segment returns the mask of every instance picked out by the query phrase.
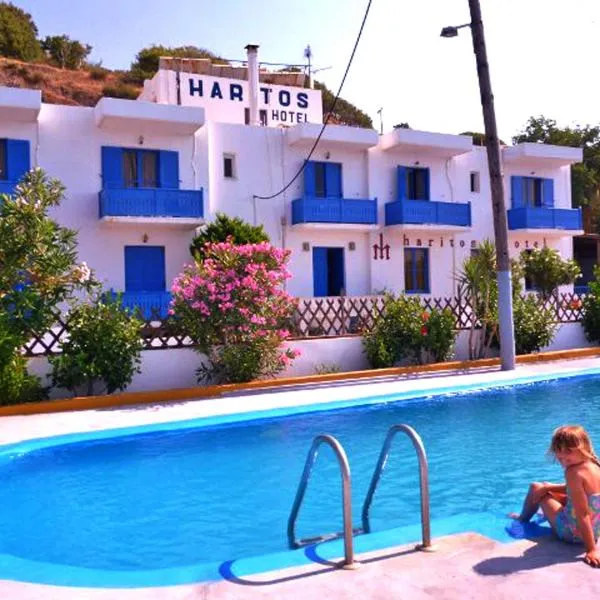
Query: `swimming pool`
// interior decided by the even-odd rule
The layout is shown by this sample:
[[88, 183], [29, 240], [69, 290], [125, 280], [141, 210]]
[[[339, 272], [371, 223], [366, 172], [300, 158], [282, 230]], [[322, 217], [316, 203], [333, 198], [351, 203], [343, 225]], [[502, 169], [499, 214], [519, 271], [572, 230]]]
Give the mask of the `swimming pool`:
[[[360, 508], [384, 437], [391, 424], [408, 423], [420, 433], [429, 457], [432, 536], [471, 530], [505, 541], [505, 513], [518, 508], [530, 479], [561, 479], [561, 469], [544, 457], [553, 428], [568, 422], [583, 423], [595, 439], [600, 439], [600, 380], [589, 376], [395, 402], [391, 396], [363, 406], [301, 414], [225, 423], [217, 419], [50, 438], [5, 447], [0, 455], [0, 578], [70, 585], [113, 586], [167, 585], [208, 578], [236, 559], [287, 551], [286, 524], [311, 439], [324, 431], [337, 437], [346, 449], [352, 470], [355, 526], [360, 522]], [[371, 509], [371, 529], [381, 532], [394, 528], [393, 544], [417, 541], [420, 534], [417, 458], [408, 439], [398, 435]], [[340, 476], [331, 450], [322, 447], [296, 528], [300, 538], [341, 529]]]

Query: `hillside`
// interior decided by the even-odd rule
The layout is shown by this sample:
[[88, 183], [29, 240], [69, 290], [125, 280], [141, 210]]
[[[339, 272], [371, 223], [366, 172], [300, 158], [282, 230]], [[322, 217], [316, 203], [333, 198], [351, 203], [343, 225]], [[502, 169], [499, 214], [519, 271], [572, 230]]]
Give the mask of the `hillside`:
[[[51, 104], [94, 106], [100, 98], [104, 96], [135, 99], [143, 87], [126, 71], [112, 71], [99, 67], [89, 67], [76, 70], [58, 68], [47, 64], [26, 62], [0, 57], [0, 85], [20, 88], [41, 89], [43, 102]], [[372, 127], [371, 119], [364, 113], [350, 103], [340, 98], [337, 104], [335, 113], [329, 122], [361, 127]], [[315, 86], [323, 91], [323, 109], [325, 115], [333, 103], [333, 94], [323, 85], [317, 82]]]
[[102, 96], [110, 96], [136, 98], [142, 87], [123, 82], [127, 75], [123, 72], [115, 72], [96, 67], [76, 70], [62, 69], [45, 64], [24, 62], [0, 57], [0, 85], [20, 88], [41, 89], [43, 102], [54, 104], [93, 106]]

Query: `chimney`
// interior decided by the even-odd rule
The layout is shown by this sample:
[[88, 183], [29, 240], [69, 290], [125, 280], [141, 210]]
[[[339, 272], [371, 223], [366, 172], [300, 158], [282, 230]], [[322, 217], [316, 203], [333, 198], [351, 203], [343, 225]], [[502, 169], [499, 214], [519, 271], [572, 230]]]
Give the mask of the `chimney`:
[[257, 126], [260, 124], [259, 117], [258, 98], [259, 90], [259, 77], [258, 58], [257, 51], [259, 47], [258, 45], [249, 44], [245, 48], [247, 52], [249, 100], [249, 125]]

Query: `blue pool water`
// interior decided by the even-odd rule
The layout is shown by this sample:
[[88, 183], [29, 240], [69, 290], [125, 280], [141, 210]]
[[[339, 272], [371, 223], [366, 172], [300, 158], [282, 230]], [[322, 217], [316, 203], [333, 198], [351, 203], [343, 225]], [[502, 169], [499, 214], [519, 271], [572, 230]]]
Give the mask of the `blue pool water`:
[[[79, 568], [120, 572], [153, 571], [221, 561], [287, 550], [286, 524], [308, 448], [315, 434], [325, 432], [336, 435], [347, 451], [352, 470], [355, 526], [360, 524], [360, 508], [386, 431], [395, 423], [408, 423], [421, 434], [429, 459], [433, 536], [449, 532], [435, 524], [454, 521], [463, 529], [478, 531], [503, 540], [506, 511], [517, 510], [530, 480], [561, 480], [562, 470], [545, 456], [552, 429], [568, 422], [582, 423], [600, 444], [600, 380], [588, 377], [370, 406], [194, 429], [154, 432], [47, 447], [25, 452], [6, 452], [0, 462], [0, 555], [20, 560]], [[376, 531], [419, 524], [418, 468], [414, 451], [407, 437], [399, 434], [372, 506], [372, 528]], [[341, 529], [339, 473], [331, 449], [322, 448], [297, 525], [300, 538]], [[397, 544], [417, 539], [412, 528], [412, 539], [396, 539]], [[0, 567], [0, 578], [12, 576]]]

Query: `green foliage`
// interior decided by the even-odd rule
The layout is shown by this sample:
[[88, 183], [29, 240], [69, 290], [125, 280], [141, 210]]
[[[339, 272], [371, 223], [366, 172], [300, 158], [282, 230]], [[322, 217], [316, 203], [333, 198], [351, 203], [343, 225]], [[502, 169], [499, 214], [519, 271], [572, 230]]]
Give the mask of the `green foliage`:
[[[459, 134], [460, 135], [471, 136], [473, 141], [473, 146], [485, 146], [485, 134], [478, 132], [467, 131]], [[505, 142], [500, 139], [499, 141], [500, 145], [506, 145]]]
[[[28, 173], [16, 187], [14, 195], [0, 197], [0, 371], [18, 363], [17, 356], [21, 347], [34, 335], [41, 335], [52, 325], [57, 304], [71, 298], [78, 289], [89, 289], [93, 284], [91, 272], [85, 263], [76, 264], [76, 232], [59, 225], [48, 216], [48, 211], [59, 205], [65, 189], [58, 180], [48, 179], [40, 168]], [[18, 401], [21, 392], [8, 401]], [[23, 385], [28, 388], [30, 381], [24, 378]]]
[[590, 205], [600, 210], [600, 127], [591, 125], [559, 128], [555, 120], [541, 116], [530, 118], [522, 132], [513, 138], [513, 143], [532, 142], [583, 148], [583, 162], [571, 166], [572, 201], [574, 207]]
[[105, 80], [107, 78], [109, 71], [101, 66], [93, 65], [88, 67], [88, 71], [89, 75], [92, 80], [101, 81]]
[[434, 310], [430, 312], [424, 311], [418, 298], [401, 295], [396, 297], [390, 294], [386, 298], [385, 308], [382, 313], [375, 321], [371, 329], [363, 334], [363, 349], [371, 366], [375, 368], [391, 367], [403, 362], [422, 362], [428, 359], [439, 361], [446, 360], [452, 353], [456, 333], [454, 329], [454, 319], [450, 312]]
[[516, 350], [516, 354], [528, 354], [541, 351], [540, 349], [550, 344], [554, 338], [557, 329], [554, 310], [543, 306], [535, 295], [529, 295], [525, 297], [518, 297], [513, 303], [514, 330]]
[[0, 5], [0, 55], [25, 61], [33, 61], [41, 59], [43, 56], [41, 48], [37, 39], [38, 31], [36, 26], [30, 14], [17, 7], [11, 3], [3, 2]]
[[83, 387], [90, 396], [94, 391], [95, 384], [102, 383], [108, 395], [117, 390], [123, 390], [130, 384], [135, 373], [140, 373], [140, 355], [142, 347], [140, 332], [143, 322], [121, 306], [120, 299], [111, 299], [107, 294], [94, 298], [92, 302], [77, 305], [68, 313], [69, 337], [62, 345], [62, 353], [49, 358], [53, 369], [52, 374], [53, 385], [75, 392]]
[[454, 344], [457, 333], [455, 329], [455, 318], [451, 310], [445, 309], [443, 310], [433, 310], [428, 313], [423, 313], [422, 317], [425, 322], [421, 330], [422, 335], [421, 340], [422, 344], [422, 348], [427, 358], [425, 362], [443, 362], [449, 359], [453, 355]]
[[324, 362], [315, 366], [315, 374], [320, 375], [333, 374], [340, 373], [342, 369], [337, 363], [329, 362]]
[[540, 249], [535, 249], [529, 252], [522, 252], [520, 256], [520, 261], [523, 268], [524, 275], [530, 279], [534, 288], [546, 299], [556, 292], [557, 288], [561, 285], [565, 285], [573, 283], [582, 274], [578, 265], [574, 260], [563, 260], [557, 250], [547, 247]]
[[587, 339], [593, 342], [600, 342], [600, 265], [596, 265], [593, 272], [594, 278], [588, 283], [589, 291], [583, 298], [583, 312], [582, 323]]
[[[334, 115], [332, 115], [339, 124], [373, 129], [372, 119], [365, 113], [349, 102], [339, 97], [335, 107]], [[324, 116], [328, 114], [332, 107], [336, 96], [322, 83], [315, 81], [313, 87], [322, 91], [322, 96], [323, 112]]]
[[203, 58], [209, 59], [216, 64], [230, 64], [224, 59], [219, 57], [208, 50], [194, 46], [168, 47], [160, 45], [152, 45], [139, 51], [134, 61], [131, 66], [131, 71], [138, 74], [144, 74], [146, 78], [150, 78], [159, 70], [159, 57]]
[[139, 94], [139, 90], [129, 85], [121, 83], [114, 85], [108, 85], [104, 86], [102, 92], [105, 97], [119, 98], [135, 100]]
[[270, 241], [262, 225], [256, 226], [250, 224], [237, 217], [230, 217], [223, 213], [217, 213], [214, 221], [204, 226], [203, 230], [193, 239], [189, 250], [196, 260], [202, 260], [205, 255], [205, 244], [210, 243], [226, 242], [229, 238], [235, 245], [252, 244]]
[[78, 69], [82, 67], [87, 57], [92, 50], [92, 46], [88, 45], [76, 40], [72, 40], [68, 35], [64, 35], [47, 36], [41, 43], [41, 47], [50, 59], [61, 68]]
[[21, 355], [17, 353], [12, 356], [8, 362], [0, 364], [0, 405], [19, 404], [27, 402], [36, 402], [47, 398], [47, 390], [41, 386], [39, 378], [27, 373], [27, 360]]

